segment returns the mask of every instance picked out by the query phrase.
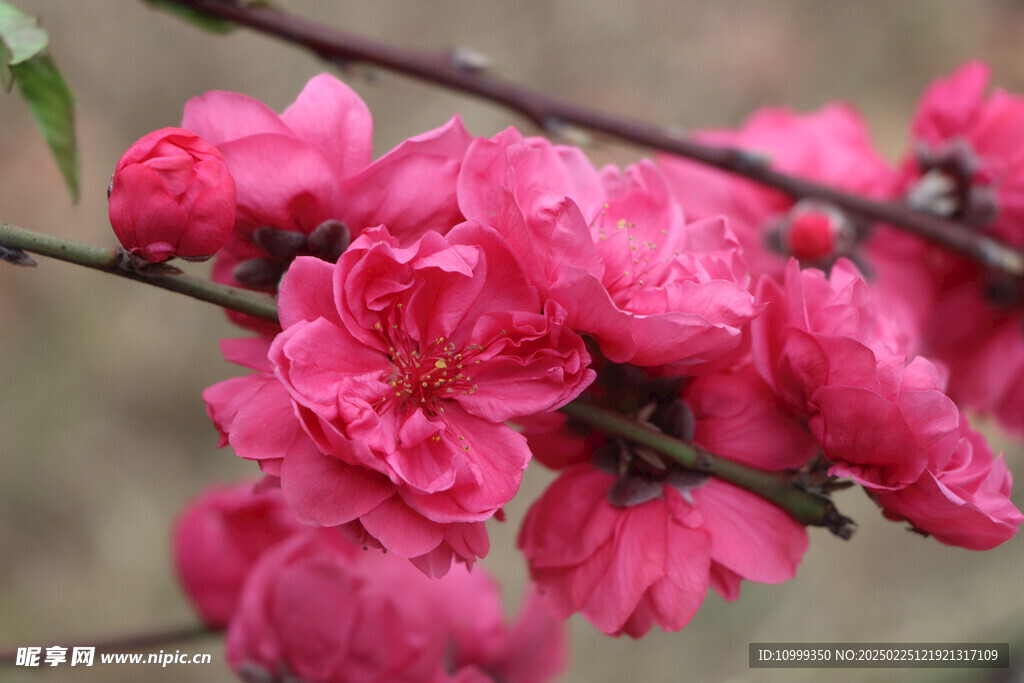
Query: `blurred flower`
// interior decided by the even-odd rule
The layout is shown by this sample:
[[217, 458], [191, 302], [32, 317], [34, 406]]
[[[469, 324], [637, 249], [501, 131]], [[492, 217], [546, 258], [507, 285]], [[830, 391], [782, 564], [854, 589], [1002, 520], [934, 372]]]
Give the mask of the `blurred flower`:
[[[1024, 436], [1024, 291], [1015, 279], [989, 270], [922, 239], [881, 228], [871, 246], [879, 282], [891, 299], [910, 301], [904, 308], [922, 332], [921, 350], [942, 362], [949, 368], [949, 395], [963, 406], [993, 414], [1006, 429], [1018, 436]], [[979, 233], [1020, 249], [1024, 244], [1024, 97], [997, 90], [985, 97], [990, 71], [983, 62], [971, 62], [931, 84], [922, 95], [911, 126], [913, 145], [903, 164], [903, 192], [910, 206], [961, 222]]]
[[988, 66], [981, 62], [969, 62], [946, 78], [937, 80], [927, 88], [918, 104], [911, 126], [914, 148], [904, 164], [908, 201], [912, 206], [977, 226], [1014, 247], [1024, 246], [1024, 98], [997, 89], [986, 100], [985, 91], [990, 76]]
[[243, 592], [240, 609], [232, 621], [227, 638], [227, 658], [232, 668], [246, 679], [271, 680], [290, 677], [310, 683], [348, 681], [424, 681], [476, 683], [504, 680], [537, 683], [552, 679], [565, 666], [565, 627], [528, 599], [522, 615], [513, 625], [505, 625], [499, 593], [492, 579], [478, 567], [474, 572], [456, 566], [444, 579], [429, 579], [396, 556], [357, 548], [330, 530], [310, 530], [285, 541], [266, 554], [253, 570]]
[[[795, 256], [807, 265], [827, 267], [838, 257], [852, 254], [861, 235], [855, 222], [839, 208], [824, 201], [798, 201], [782, 193], [733, 174], [667, 154], [659, 154], [656, 161], [669, 180], [671, 190], [691, 220], [724, 215], [743, 248], [743, 254], [754, 276], [765, 274], [781, 276], [789, 256]], [[750, 163], [765, 164], [774, 170], [835, 187], [869, 198], [888, 199], [897, 192], [898, 176], [873, 148], [863, 119], [851, 105], [834, 102], [806, 115], [780, 107], [761, 109], [750, 116], [738, 130], [698, 130], [693, 136], [703, 143], [737, 148], [750, 154]]]
[[190, 502], [180, 514], [173, 530], [173, 560], [185, 592], [207, 625], [216, 628], [226, 626], [235, 612], [244, 582], [250, 570], [262, 554], [274, 545], [304, 527], [288, 508], [278, 488], [270, 487], [257, 491], [255, 480], [228, 486], [211, 486]]
[[223, 157], [217, 149], [190, 131], [178, 128], [162, 128], [141, 138], [126, 151], [118, 163], [112, 179], [109, 197], [109, 220], [124, 249], [151, 262], [161, 262], [173, 256], [195, 259], [209, 258], [225, 244], [234, 223], [236, 187]]

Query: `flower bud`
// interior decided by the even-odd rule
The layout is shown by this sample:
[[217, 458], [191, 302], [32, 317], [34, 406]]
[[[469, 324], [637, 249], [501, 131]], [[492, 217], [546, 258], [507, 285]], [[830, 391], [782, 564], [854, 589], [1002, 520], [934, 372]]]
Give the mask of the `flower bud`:
[[177, 128], [162, 128], [141, 138], [126, 151], [116, 167], [109, 194], [109, 220], [124, 249], [151, 262], [161, 262], [173, 256], [200, 260], [210, 257], [226, 242], [234, 223], [236, 200], [235, 182], [229, 174], [225, 160], [217, 149], [188, 130]]

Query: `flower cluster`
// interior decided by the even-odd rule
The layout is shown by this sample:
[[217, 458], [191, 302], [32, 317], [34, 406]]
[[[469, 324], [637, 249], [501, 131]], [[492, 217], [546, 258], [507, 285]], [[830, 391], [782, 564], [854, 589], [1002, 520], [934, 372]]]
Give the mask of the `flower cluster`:
[[[429, 681], [443, 647], [422, 630], [425, 610], [448, 616], [463, 600], [441, 586], [415, 606], [394, 604], [399, 585], [446, 575], [456, 585], [480, 583], [466, 568], [489, 551], [486, 521], [502, 516], [533, 456], [560, 474], [527, 513], [518, 539], [540, 599], [560, 619], [578, 611], [603, 632], [640, 637], [654, 625], [677, 631], [692, 619], [710, 589], [734, 601], [744, 580], [773, 584], [794, 577], [809, 541], [802, 523], [752, 491], [707, 474], [709, 457], [822, 496], [846, 485], [858, 484], [886, 515], [944, 543], [981, 551], [1012, 538], [1024, 518], [1010, 500], [1010, 471], [968, 422], [962, 409], [991, 410], [1010, 430], [1024, 431], [1024, 336], [1019, 288], [889, 226], [873, 226], [824, 201], [795, 199], [675, 157], [597, 169], [580, 150], [508, 129], [488, 138], [471, 136], [457, 118], [372, 159], [370, 113], [353, 91], [327, 75], [315, 77], [281, 116], [242, 94], [215, 92], [188, 102], [182, 126], [215, 151], [237, 188], [233, 225], [212, 271], [219, 282], [278, 294], [279, 325], [232, 313], [232, 319], [258, 336], [222, 342], [226, 359], [252, 372], [214, 384], [203, 394], [222, 443], [259, 464], [276, 507], [257, 530], [192, 521], [187, 539], [208, 538], [182, 567], [183, 581], [211, 623], [231, 623], [229, 657], [234, 667], [332, 681], [344, 665]], [[984, 100], [985, 68], [974, 63], [928, 89], [912, 125], [913, 151], [898, 169], [881, 160], [853, 107], [834, 103], [809, 116], [775, 108], [756, 113], [740, 130], [697, 133], [701, 140], [744, 148], [774, 169], [960, 220], [1016, 248], [1024, 243], [1018, 205], [1024, 100], [1000, 92]], [[688, 446], [699, 464], [690, 470], [668, 455], [558, 411], [572, 401], [598, 414], [608, 410]], [[472, 681], [463, 664], [497, 672], [512, 655], [498, 647], [453, 636], [459, 644], [445, 671]], [[243, 521], [256, 497], [221, 504]], [[214, 573], [205, 558], [218, 546], [232, 549]], [[309, 624], [337, 631], [291, 640]], [[393, 640], [390, 627], [421, 635]], [[331, 605], [357, 604], [341, 618]]]
[[506, 624], [496, 584], [486, 572], [457, 569], [441, 580], [431, 580], [400, 558], [353, 545], [333, 530], [308, 528], [290, 513], [278, 488], [255, 488], [252, 481], [210, 488], [190, 503], [180, 516], [174, 531], [174, 559], [185, 591], [207, 625], [227, 629], [227, 660], [244, 680], [281, 680], [293, 678], [311, 683], [343, 681], [428, 681], [455, 683], [484, 683], [499, 679], [539, 683], [555, 678], [566, 663], [566, 634], [563, 624], [542, 608], [535, 594], [529, 594], [517, 619]]

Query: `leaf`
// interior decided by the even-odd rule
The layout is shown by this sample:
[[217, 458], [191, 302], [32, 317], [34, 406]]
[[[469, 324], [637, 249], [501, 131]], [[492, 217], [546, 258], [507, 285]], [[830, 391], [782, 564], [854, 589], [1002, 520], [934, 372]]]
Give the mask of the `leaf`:
[[13, 74], [9, 66], [10, 51], [4, 43], [0, 40], [0, 86], [2, 86], [5, 92], [10, 92], [14, 79]]
[[33, 116], [53, 154], [67, 186], [73, 202], [77, 202], [79, 195], [80, 177], [78, 148], [74, 124], [74, 96], [50, 57], [44, 53], [28, 60], [11, 66], [15, 81]]
[[165, 0], [142, 0], [153, 7], [176, 15], [187, 22], [210, 32], [221, 34], [226, 34], [235, 29], [236, 25], [229, 21], [211, 17], [192, 8], [184, 6]]
[[23, 12], [9, 3], [0, 1], [0, 84], [9, 92], [14, 79], [9, 66], [21, 63], [43, 52], [50, 41], [47, 32], [38, 25], [38, 19]]
[[12, 65], [26, 61], [37, 55], [47, 48], [49, 40], [48, 33], [38, 25], [38, 19], [23, 12], [9, 3], [0, 1], [0, 38], [6, 45], [10, 53], [7, 63]]

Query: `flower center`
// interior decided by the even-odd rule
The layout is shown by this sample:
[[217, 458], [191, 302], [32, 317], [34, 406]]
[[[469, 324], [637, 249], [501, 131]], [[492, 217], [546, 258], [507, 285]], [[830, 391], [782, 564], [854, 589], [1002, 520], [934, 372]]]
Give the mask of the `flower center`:
[[418, 405], [431, 414], [444, 411], [443, 407], [437, 405], [438, 401], [451, 398], [458, 394], [474, 394], [477, 388], [468, 372], [468, 366], [481, 362], [473, 358], [483, 348], [477, 344], [471, 344], [460, 350], [455, 343], [442, 336], [425, 345], [410, 338], [401, 322], [402, 303], [395, 305], [394, 322], [386, 327], [380, 323], [375, 323], [375, 330], [382, 340], [394, 369], [388, 381], [393, 390], [391, 397], [405, 404]]
[[[608, 216], [609, 207], [607, 203], [590, 224], [591, 232], [606, 268], [602, 281], [616, 305], [623, 306], [629, 301], [636, 287], [657, 285], [658, 275], [656, 270], [664, 267], [665, 263], [671, 260], [672, 256], [659, 254], [660, 244], [650, 239], [640, 239], [636, 233], [637, 223], [623, 218], [615, 220]], [[614, 244], [608, 243], [609, 238], [625, 232], [625, 239], [613, 240]], [[664, 236], [668, 231], [663, 229], [659, 233]]]

